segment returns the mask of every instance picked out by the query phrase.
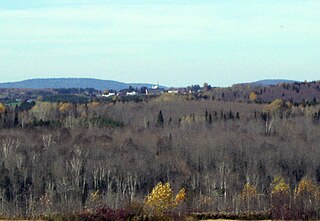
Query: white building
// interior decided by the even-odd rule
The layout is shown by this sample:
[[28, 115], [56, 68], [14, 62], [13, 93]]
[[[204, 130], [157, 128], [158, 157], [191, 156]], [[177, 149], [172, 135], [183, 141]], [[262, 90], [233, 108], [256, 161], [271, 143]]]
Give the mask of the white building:
[[110, 93], [106, 94], [102, 94], [102, 97], [111, 97], [117, 95], [114, 93]]
[[126, 96], [127, 95], [128, 96], [132, 96], [137, 95], [137, 92], [133, 91], [131, 92], [127, 92]]

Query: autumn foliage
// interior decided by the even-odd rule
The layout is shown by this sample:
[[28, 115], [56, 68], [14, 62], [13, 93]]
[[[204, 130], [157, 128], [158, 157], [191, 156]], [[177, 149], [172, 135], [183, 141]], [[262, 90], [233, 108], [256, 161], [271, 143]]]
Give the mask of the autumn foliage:
[[257, 100], [257, 94], [255, 92], [251, 92], [249, 96], [250, 101], [254, 101], [253, 102]]
[[317, 209], [316, 206], [317, 200], [318, 188], [316, 184], [310, 179], [305, 177], [299, 183], [295, 190], [294, 195], [294, 199], [295, 203], [293, 209], [292, 209], [295, 213], [295, 217], [293, 218], [304, 219], [308, 219], [315, 218]]
[[253, 201], [257, 196], [258, 193], [256, 188], [252, 185], [249, 183], [247, 183], [245, 184], [240, 196], [243, 202], [244, 201], [246, 204], [247, 210], [250, 211], [251, 205]]
[[306, 178], [303, 178], [299, 183], [299, 184], [295, 192], [295, 196], [297, 197], [306, 194], [310, 196], [308, 197], [314, 197], [316, 193], [317, 189], [317, 187], [315, 183], [311, 180]]
[[5, 109], [5, 105], [1, 103], [0, 104], [0, 114], [4, 113], [6, 108]]
[[152, 215], [161, 217], [165, 215], [165, 213], [171, 212], [176, 207], [185, 200], [186, 194], [185, 190], [183, 187], [175, 197], [172, 190], [172, 189], [168, 181], [164, 186], [160, 181], [153, 189], [151, 193], [146, 197], [145, 203], [145, 207], [146, 211]]
[[59, 106], [59, 111], [62, 113], [66, 113], [72, 110], [73, 106], [71, 103], [61, 103]]
[[277, 196], [278, 195], [288, 195], [289, 193], [289, 185], [285, 182], [284, 178], [280, 176], [276, 176], [273, 181], [271, 185], [272, 185], [272, 189], [271, 193], [273, 197]]
[[271, 188], [272, 209], [271, 207], [272, 213], [272, 217], [275, 219], [286, 219], [290, 218], [290, 189], [289, 185], [285, 182], [284, 178], [280, 176], [276, 176], [271, 184]]

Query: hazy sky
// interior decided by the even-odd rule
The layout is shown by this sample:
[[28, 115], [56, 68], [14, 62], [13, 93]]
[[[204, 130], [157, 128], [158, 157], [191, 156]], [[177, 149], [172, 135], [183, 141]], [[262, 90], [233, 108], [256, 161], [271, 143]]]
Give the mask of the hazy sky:
[[89, 77], [116, 80], [127, 82], [145, 82], [154, 83], [158, 81], [163, 85], [172, 86], [184, 86], [192, 84], [207, 82], [213, 85], [226, 86], [238, 82], [245, 82], [268, 78], [282, 78], [300, 80], [320, 80], [320, 1], [298, 0], [206, 0], [192, 0], [188, 1], [176, 0], [131, 0], [127, 1], [115, 0], [93, 0], [89, 1], [55, 0], [0, 0], [0, 82], [23, 80], [31, 78], [60, 77]]

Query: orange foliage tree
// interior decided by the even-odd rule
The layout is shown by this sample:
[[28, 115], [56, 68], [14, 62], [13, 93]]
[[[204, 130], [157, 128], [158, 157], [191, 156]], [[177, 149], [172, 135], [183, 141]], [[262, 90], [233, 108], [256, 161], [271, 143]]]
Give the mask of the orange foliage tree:
[[5, 105], [1, 103], [0, 104], [0, 114], [4, 113], [6, 109]]

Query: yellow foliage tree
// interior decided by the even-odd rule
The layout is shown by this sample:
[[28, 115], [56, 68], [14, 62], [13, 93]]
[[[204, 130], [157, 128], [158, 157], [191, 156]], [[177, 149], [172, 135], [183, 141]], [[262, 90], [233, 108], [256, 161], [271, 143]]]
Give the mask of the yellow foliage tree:
[[283, 219], [286, 215], [290, 209], [290, 190], [289, 186], [281, 176], [276, 176], [271, 184], [271, 190], [272, 208], [271, 212], [274, 219]]
[[299, 183], [299, 184], [295, 191], [295, 196], [300, 196], [306, 194], [310, 195], [311, 196], [315, 196], [315, 195], [317, 191], [317, 187], [315, 183], [311, 180], [306, 178], [303, 178]]
[[185, 200], [186, 194], [186, 192], [184, 188], [182, 188], [176, 196], [174, 202], [175, 200], [175, 204], [177, 205], [181, 203]]
[[180, 192], [174, 197], [172, 189], [169, 183], [168, 182], [163, 185], [160, 181], [153, 189], [151, 193], [146, 197], [145, 204], [145, 209], [153, 215], [160, 216], [160, 217], [164, 215], [166, 211], [167, 212], [173, 209], [179, 205], [180, 203], [184, 201], [186, 195], [185, 190], [184, 188], [180, 190]]
[[69, 103], [61, 103], [59, 106], [59, 111], [62, 113], [67, 113], [73, 109], [73, 105]]
[[255, 187], [252, 185], [248, 183], [247, 182], [244, 186], [243, 190], [242, 191], [241, 196], [244, 198], [252, 198], [256, 196], [257, 195], [257, 191]]
[[283, 102], [285, 101], [281, 99], [277, 99], [275, 100], [269, 104], [265, 105], [264, 109], [263, 107], [263, 112], [271, 114], [278, 114], [283, 112], [286, 111], [290, 110], [292, 108], [292, 104], [289, 102]]
[[99, 200], [100, 196], [99, 190], [96, 191], [91, 193], [90, 196], [90, 200], [91, 202], [95, 202]]
[[307, 213], [311, 211], [317, 211], [317, 206], [315, 205], [319, 202], [317, 198], [319, 197], [318, 194], [318, 187], [312, 180], [307, 178], [303, 178], [299, 183], [299, 184], [295, 190], [294, 197], [295, 203], [295, 207], [299, 209], [299, 211], [304, 211], [302, 212]]
[[257, 100], [257, 94], [255, 92], [251, 92], [249, 96], [250, 101], [254, 102], [255, 101]]
[[4, 113], [6, 109], [5, 105], [1, 103], [0, 104], [0, 114]]
[[265, 105], [265, 107], [263, 109], [264, 112], [270, 113], [274, 113], [278, 112], [281, 108], [282, 107], [283, 107], [285, 103], [284, 102], [282, 99], [277, 99], [275, 100], [269, 104], [267, 105]]
[[269, 133], [270, 133], [272, 127], [277, 117], [283, 117], [284, 113], [289, 113], [292, 107], [292, 104], [289, 102], [285, 102], [281, 99], [277, 99], [275, 100], [269, 104], [264, 106], [263, 111], [267, 118], [266, 121], [266, 132]]
[[271, 185], [272, 186], [272, 190], [271, 193], [273, 196], [279, 194], [283, 194], [288, 195], [290, 190], [289, 186], [281, 176], [276, 176], [273, 181]]
[[35, 118], [39, 120], [41, 119], [45, 121], [55, 119], [57, 110], [57, 103], [45, 102], [36, 102], [36, 103], [29, 112], [31, 116], [29, 117], [34, 118]]
[[248, 183], [245, 184], [240, 196], [243, 201], [246, 202], [247, 210], [250, 211], [250, 204], [252, 201], [252, 200], [256, 198], [258, 193], [257, 194], [257, 189], [252, 185]]

